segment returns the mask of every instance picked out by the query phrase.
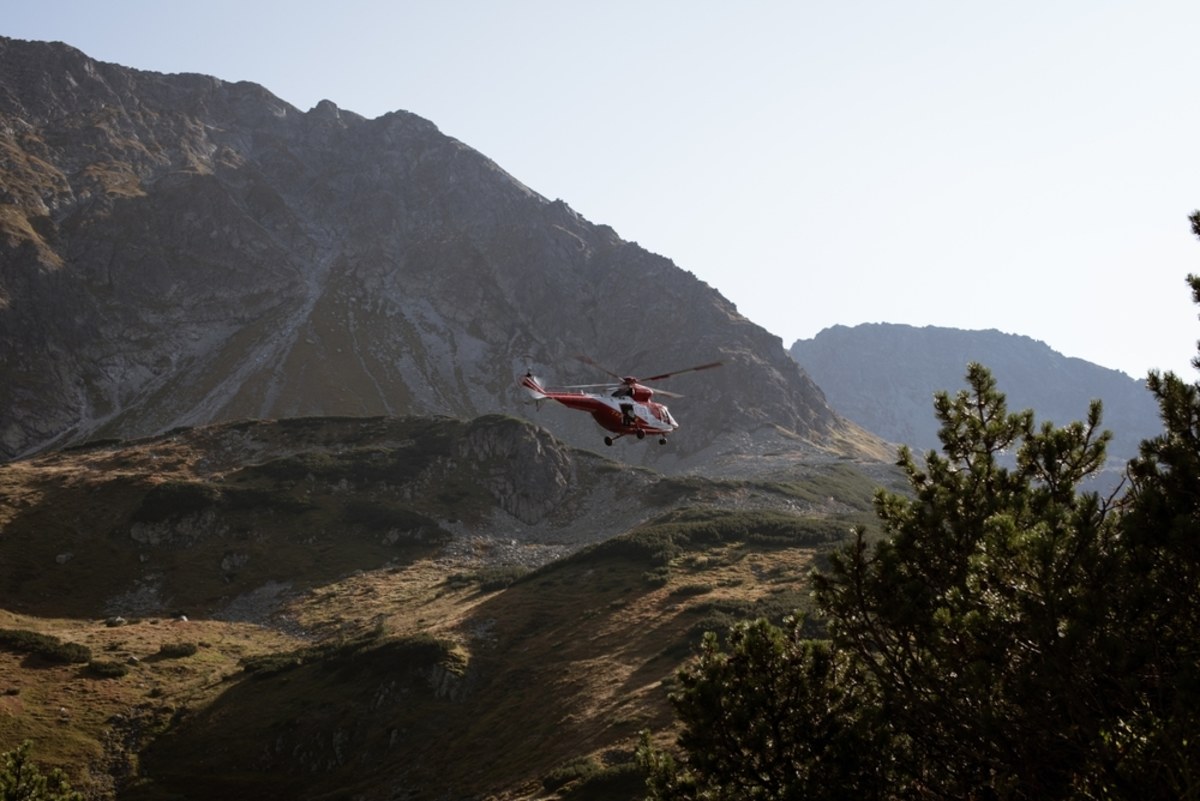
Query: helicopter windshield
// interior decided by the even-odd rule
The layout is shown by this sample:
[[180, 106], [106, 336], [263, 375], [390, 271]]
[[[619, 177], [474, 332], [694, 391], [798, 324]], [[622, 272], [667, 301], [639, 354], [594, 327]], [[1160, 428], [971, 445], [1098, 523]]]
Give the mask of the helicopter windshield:
[[648, 404], [653, 415], [660, 421], [672, 426], [676, 426], [677, 424], [666, 406], [662, 404]]

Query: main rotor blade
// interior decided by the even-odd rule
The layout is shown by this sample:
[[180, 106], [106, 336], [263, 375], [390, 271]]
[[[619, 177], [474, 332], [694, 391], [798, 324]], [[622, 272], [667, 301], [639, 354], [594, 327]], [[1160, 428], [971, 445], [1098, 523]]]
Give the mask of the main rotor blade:
[[624, 377], [602, 366], [586, 355], [578, 355], [577, 358], [582, 362], [596, 368], [609, 375], [622, 381]]
[[719, 361], [706, 364], [675, 371], [649, 377], [639, 380], [648, 382], [660, 380], [684, 373], [700, 371], [714, 368], [724, 365]]

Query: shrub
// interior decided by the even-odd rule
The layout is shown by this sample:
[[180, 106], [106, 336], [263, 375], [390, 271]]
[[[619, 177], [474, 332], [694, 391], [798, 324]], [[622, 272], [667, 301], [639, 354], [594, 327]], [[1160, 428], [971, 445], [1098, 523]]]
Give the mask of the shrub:
[[134, 522], [149, 523], [158, 523], [173, 519], [177, 519], [201, 512], [211, 507], [219, 498], [219, 492], [213, 487], [202, 483], [181, 481], [170, 481], [153, 486], [146, 494], [133, 516]]
[[124, 664], [109, 660], [93, 660], [88, 663], [88, 671], [100, 678], [121, 678], [129, 673], [129, 668]]
[[274, 481], [289, 482], [298, 482], [315, 473], [320, 474], [323, 469], [327, 469], [331, 460], [323, 454], [308, 454], [301, 456], [290, 456], [273, 459], [258, 465], [253, 465], [244, 469], [241, 474], [249, 478], [263, 477]]
[[49, 660], [64, 664], [79, 663], [85, 663], [91, 660], [91, 652], [88, 647], [77, 643], [63, 642], [41, 655]]
[[15, 749], [0, 754], [0, 798], [15, 801], [26, 799], [30, 801], [83, 801], [83, 794], [73, 790], [65, 773], [60, 768], [52, 768], [44, 771], [30, 759], [31, 741], [26, 740]]
[[658, 587], [665, 586], [670, 581], [670, 570], [666, 565], [662, 565], [642, 574], [642, 578], [645, 583], [652, 587]]
[[258, 677], [268, 677], [294, 668], [304, 663], [304, 652], [292, 652], [279, 654], [266, 654], [243, 658], [240, 663], [243, 671]]
[[584, 561], [605, 556], [649, 563], [650, 567], [664, 567], [686, 550], [722, 544], [746, 543], [769, 547], [814, 547], [844, 540], [849, 536], [849, 526], [839, 519], [809, 518], [779, 512], [748, 512], [703, 508], [685, 508], [668, 513], [630, 532], [582, 550], [571, 559]]
[[582, 758], [574, 761], [553, 770], [543, 778], [542, 783], [545, 790], [552, 793], [561, 790], [561, 798], [577, 801], [608, 801], [612, 799], [639, 798], [645, 782], [644, 771], [634, 761], [608, 766], [603, 765], [591, 758]]
[[590, 777], [600, 772], [602, 768], [595, 760], [588, 758], [582, 758], [554, 769], [542, 779], [543, 788], [551, 792], [555, 791], [569, 783]]
[[455, 658], [453, 642], [424, 633], [380, 643], [381, 628], [361, 636], [318, 645], [283, 653], [267, 654], [243, 658], [240, 663], [244, 672], [263, 678], [304, 666], [318, 664], [324, 669], [339, 670], [351, 665], [362, 656], [383, 658], [394, 664], [430, 665]]
[[34, 653], [41, 649], [58, 644], [60, 640], [52, 636], [26, 630], [0, 629], [0, 646], [19, 652]]
[[235, 511], [275, 511], [299, 514], [316, 508], [314, 504], [294, 497], [284, 490], [278, 489], [264, 489], [252, 487], [230, 486], [223, 489], [224, 500], [229, 509]]
[[496, 565], [482, 568], [476, 571], [454, 574], [447, 579], [448, 583], [458, 587], [477, 584], [482, 592], [493, 592], [507, 588], [530, 574], [530, 569], [521, 565]]
[[188, 642], [180, 642], [176, 643], [164, 643], [160, 645], [159, 652], [159, 656], [166, 658], [181, 658], [191, 656], [197, 652], [198, 648], [196, 644]]
[[366, 529], [387, 531], [393, 529], [408, 531], [424, 528], [436, 528], [434, 521], [409, 509], [389, 503], [357, 499], [351, 499], [346, 502], [342, 510], [342, 519], [348, 524], [361, 526]]
[[91, 658], [91, 650], [84, 645], [61, 641], [58, 637], [25, 630], [0, 629], [0, 646], [16, 651], [35, 655], [51, 662], [63, 664], [78, 663], [87, 663]]
[[712, 591], [713, 587], [709, 584], [698, 584], [694, 583], [679, 586], [672, 590], [670, 594], [673, 597], [688, 597], [706, 594]]
[[582, 777], [580, 782], [564, 791], [563, 798], [567, 801], [612, 801], [616, 799], [640, 799], [644, 797], [646, 777], [643, 769], [637, 763], [629, 762], [606, 767]]

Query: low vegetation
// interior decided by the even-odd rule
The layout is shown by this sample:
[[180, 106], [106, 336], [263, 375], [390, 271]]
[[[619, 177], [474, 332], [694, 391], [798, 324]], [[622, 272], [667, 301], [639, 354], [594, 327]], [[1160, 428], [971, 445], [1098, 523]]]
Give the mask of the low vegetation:
[[26, 630], [0, 629], [0, 647], [36, 656], [50, 663], [62, 664], [87, 663], [91, 658], [91, 650], [86, 646], [70, 642], [65, 642], [54, 636]]
[[57, 768], [42, 769], [32, 758], [33, 743], [27, 740], [15, 749], [0, 754], [0, 798], [4, 801], [84, 801], [84, 795], [72, 789], [71, 784], [64, 772]]
[[877, 484], [852, 465], [835, 463], [810, 466], [797, 471], [797, 475], [786, 480], [749, 480], [715, 479], [702, 476], [671, 476], [657, 481], [648, 496], [648, 501], [664, 506], [672, 506], [685, 502], [702, 505], [733, 493], [739, 493], [751, 497], [775, 496], [813, 506], [822, 505], [832, 501], [851, 510], [868, 511], [872, 508], [872, 500]]
[[565, 801], [609, 801], [613, 799], [631, 799], [639, 796], [644, 786], [644, 774], [631, 757], [625, 761], [612, 764], [605, 764], [597, 758], [589, 757], [574, 761], [551, 771], [542, 781], [543, 788], [548, 792], [552, 792]]
[[843, 518], [804, 517], [782, 512], [749, 512], [709, 507], [685, 507], [665, 514], [627, 533], [588, 547], [573, 555], [567, 560], [584, 562], [604, 558], [623, 558], [643, 564], [649, 569], [647, 577], [660, 584], [671, 574], [673, 565], [686, 552], [737, 544], [776, 548], [791, 547], [818, 548], [844, 540], [851, 527]]
[[505, 564], [480, 567], [471, 571], [455, 573], [448, 577], [447, 582], [451, 587], [477, 586], [480, 591], [486, 593], [502, 590], [523, 579], [533, 571], [525, 565]]
[[125, 664], [110, 660], [103, 660], [93, 659], [88, 664], [88, 671], [96, 677], [114, 679], [123, 677], [129, 674], [129, 667]]
[[244, 659], [241, 663], [242, 669], [258, 678], [265, 678], [304, 666], [317, 664], [330, 665], [349, 661], [370, 650], [386, 647], [388, 653], [396, 659], [421, 664], [431, 664], [450, 659], [455, 650], [453, 642], [427, 634], [415, 635], [394, 640], [382, 641], [378, 632], [349, 639], [332, 641], [284, 653], [268, 653]]
[[163, 658], [170, 659], [176, 659], [190, 657], [197, 653], [199, 649], [197, 644], [189, 642], [169, 642], [160, 644], [158, 655]]
[[146, 523], [157, 523], [201, 513], [213, 506], [220, 497], [220, 491], [215, 487], [205, 483], [190, 481], [168, 481], [155, 484], [147, 491], [141, 503], [132, 516], [133, 522]]

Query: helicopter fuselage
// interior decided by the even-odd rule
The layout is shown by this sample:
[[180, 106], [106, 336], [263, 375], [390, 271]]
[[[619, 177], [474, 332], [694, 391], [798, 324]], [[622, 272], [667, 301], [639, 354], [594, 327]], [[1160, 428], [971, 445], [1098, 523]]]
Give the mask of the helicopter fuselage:
[[[633, 435], [640, 439], [649, 434], [658, 436], [661, 442], [665, 442], [665, 436], [679, 427], [666, 405], [649, 399], [653, 393], [649, 388], [636, 384], [631, 387], [623, 387], [610, 394], [555, 390], [549, 390], [541, 386], [533, 375], [525, 375], [521, 383], [537, 400], [547, 399], [554, 400], [569, 408], [589, 413], [598, 425], [619, 436]], [[613, 438], [605, 437], [606, 444], [611, 444]]]

